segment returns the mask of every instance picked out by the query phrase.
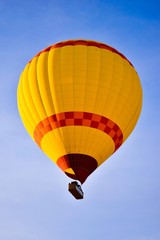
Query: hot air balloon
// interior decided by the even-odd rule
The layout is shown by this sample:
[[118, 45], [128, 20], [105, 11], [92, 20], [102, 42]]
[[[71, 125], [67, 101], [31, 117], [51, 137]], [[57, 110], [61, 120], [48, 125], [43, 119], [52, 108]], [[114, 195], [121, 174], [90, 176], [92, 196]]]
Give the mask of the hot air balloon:
[[131, 62], [122, 54], [115, 49], [103, 43], [87, 40], [69, 40], [54, 44], [40, 52], [28, 62], [21, 75], [17, 91], [18, 109], [24, 125], [31, 137], [50, 159], [69, 177], [75, 180], [69, 186], [69, 191], [78, 199], [83, 198], [83, 192], [77, 181], [83, 184], [89, 175], [92, 173], [120, 147], [132, 132], [139, 118], [142, 106], [142, 90], [140, 81], [137, 73]]

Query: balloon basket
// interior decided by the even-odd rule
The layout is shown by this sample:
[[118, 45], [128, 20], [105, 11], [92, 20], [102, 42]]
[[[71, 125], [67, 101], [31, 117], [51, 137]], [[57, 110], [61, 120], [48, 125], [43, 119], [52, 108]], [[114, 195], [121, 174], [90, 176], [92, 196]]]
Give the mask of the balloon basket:
[[79, 182], [74, 181], [70, 183], [69, 183], [68, 187], [68, 191], [77, 199], [83, 199], [84, 198], [84, 194], [81, 187], [78, 183]]

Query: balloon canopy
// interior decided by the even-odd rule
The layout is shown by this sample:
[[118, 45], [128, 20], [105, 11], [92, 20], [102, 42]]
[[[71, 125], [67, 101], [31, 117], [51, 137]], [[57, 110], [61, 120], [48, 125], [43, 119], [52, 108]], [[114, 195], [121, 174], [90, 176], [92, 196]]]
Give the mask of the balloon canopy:
[[139, 78], [135, 69], [128, 59], [115, 49], [105, 44], [93, 41], [83, 40], [67, 40], [69, 41], [60, 42], [50, 46], [37, 54], [26, 66], [21, 75], [17, 91], [18, 105], [19, 112], [25, 127], [32, 138], [51, 160], [57, 164], [66, 175], [83, 183], [90, 174], [114, 153], [124, 142], [128, 137], [134, 128], [138, 120], [141, 111], [142, 103], [142, 90]]

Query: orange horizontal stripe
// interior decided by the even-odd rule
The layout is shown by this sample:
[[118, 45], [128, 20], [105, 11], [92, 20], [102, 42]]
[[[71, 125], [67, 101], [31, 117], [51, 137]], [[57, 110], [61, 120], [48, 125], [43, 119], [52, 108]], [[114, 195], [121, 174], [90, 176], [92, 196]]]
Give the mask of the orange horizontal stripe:
[[44, 136], [49, 132], [57, 128], [71, 126], [85, 126], [97, 129], [105, 133], [111, 137], [115, 145], [115, 151], [122, 145], [123, 141], [123, 134], [121, 130], [118, 125], [111, 120], [103, 116], [97, 114], [86, 112], [77, 112], [79, 111], [73, 112], [66, 112], [55, 114], [42, 120], [36, 127], [34, 131], [34, 138], [37, 144], [41, 147], [41, 141]]
[[[60, 48], [66, 46], [78, 46], [76, 45], [90, 46], [99, 47], [97, 48], [105, 49], [117, 54], [123, 58], [124, 59], [128, 61], [131, 66], [133, 66], [131, 62], [122, 54], [114, 48], [106, 44], [90, 40], [66, 40], [68, 41], [59, 42], [48, 47], [39, 52], [35, 57], [39, 56], [41, 53], [49, 51], [52, 49], [56, 48]], [[32, 60], [31, 58], [31, 60], [30, 63]]]

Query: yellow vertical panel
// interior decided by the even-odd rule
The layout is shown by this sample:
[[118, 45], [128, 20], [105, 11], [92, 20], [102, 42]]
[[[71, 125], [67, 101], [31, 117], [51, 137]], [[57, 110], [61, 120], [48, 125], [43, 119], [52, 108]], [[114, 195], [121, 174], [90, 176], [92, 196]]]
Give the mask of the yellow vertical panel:
[[[81, 136], [82, 136], [82, 127], [80, 126], [75, 126], [74, 129], [74, 143], [73, 148], [72, 146], [71, 148], [72, 144], [70, 144], [70, 152], [74, 151], [72, 152], [76, 153], [82, 153], [81, 144], [81, 143], [83, 140]], [[70, 143], [72, 140], [73, 139], [70, 139]]]
[[99, 87], [103, 87], [108, 88], [110, 85], [112, 81], [113, 67], [113, 53], [111, 51], [107, 50], [101, 49], [101, 53], [100, 70]]
[[121, 89], [124, 81], [123, 75], [124, 71], [124, 60], [118, 55], [114, 53], [113, 56], [113, 70], [111, 82], [109, 86], [107, 87], [111, 87], [109, 88], [114, 89], [115, 92], [117, 92], [117, 94], [121, 93]]
[[111, 93], [111, 86], [113, 83], [113, 64], [114, 62], [113, 53], [110, 52], [112, 51], [101, 49], [100, 71], [100, 73], [99, 80], [97, 88], [97, 93], [95, 105], [95, 109], [96, 113], [109, 117], [109, 115], [111, 111], [111, 105], [113, 105], [113, 103], [111, 102], [115, 101], [113, 98], [113, 100], [110, 98], [113, 93]]
[[21, 80], [20, 81], [18, 90], [19, 92], [19, 100], [21, 103], [22, 104], [25, 115], [28, 116], [27, 118], [29, 122], [33, 129], [36, 125], [33, 115], [30, 110], [29, 102], [27, 102], [26, 95], [25, 96], [26, 91], [26, 87], [27, 83], [26, 80], [26, 76], [28, 72], [28, 67], [27, 67], [21, 76]]
[[125, 126], [125, 128], [123, 132], [124, 137], [124, 141], [126, 140], [133, 130], [137, 122], [137, 120], [141, 112], [142, 102], [141, 104], [141, 99], [142, 95], [139, 99], [139, 105], [137, 105], [137, 108], [129, 123]]
[[[112, 139], [111, 138], [111, 137], [104, 133], [103, 135], [101, 131], [101, 134], [97, 135], [96, 133], [96, 136], [97, 142], [95, 142], [95, 150], [93, 150], [93, 151], [95, 158], [96, 160], [97, 158], [98, 165], [100, 165], [111, 155], [112, 155], [115, 149], [115, 145]], [[95, 135], [94, 133], [94, 137], [95, 139]]]
[[[54, 87], [54, 91], [51, 92], [54, 93], [52, 96], [54, 104], [54, 108], [56, 113], [60, 113], [62, 112], [69, 111], [69, 108], [67, 111], [66, 106], [67, 106], [71, 104], [72, 102], [71, 96], [71, 92], [68, 92], [71, 90], [70, 86], [72, 85], [70, 84], [62, 84], [60, 83], [59, 85], [55, 85]], [[58, 128], [57, 131], [57, 136], [59, 133], [59, 138], [60, 138], [64, 147], [65, 149], [66, 147], [66, 143], [68, 140], [68, 136], [65, 134], [64, 133], [63, 128]], [[73, 91], [72, 92], [73, 94]]]
[[49, 51], [48, 60], [48, 75], [50, 83], [50, 87], [52, 96], [53, 98], [54, 92], [52, 92], [54, 88], [56, 85], [60, 85], [61, 83], [61, 70], [60, 59], [60, 55], [61, 49], [59, 48], [54, 48]]
[[83, 111], [84, 109], [86, 94], [86, 86], [85, 84], [81, 84], [75, 83], [73, 87], [74, 91], [73, 89], [74, 93], [73, 91], [74, 97], [74, 101], [73, 103], [74, 109], [72, 110], [77, 111]]
[[20, 115], [21, 115], [22, 121], [25, 127], [32, 139], [33, 139], [33, 125], [30, 123], [29, 118], [26, 114], [24, 110], [24, 106], [21, 101], [20, 97], [19, 95], [18, 107]]
[[97, 91], [96, 101], [95, 104], [94, 109], [95, 113], [100, 114], [98, 115], [102, 115], [106, 113], [104, 111], [106, 100], [107, 102], [107, 97], [109, 93], [109, 89], [106, 89], [108, 88], [98, 86]]
[[[123, 127], [122, 126], [121, 122], [121, 118], [124, 114], [122, 113], [125, 112], [127, 104], [127, 99], [121, 95], [119, 95], [118, 100], [119, 101], [116, 101], [115, 107], [116, 111], [114, 111], [114, 114], [112, 114], [113, 121], [117, 121], [116, 122], [120, 128], [125, 128]], [[129, 110], [131, 109], [129, 106]]]
[[87, 146], [86, 146], [89, 133], [89, 128], [87, 127], [81, 127], [81, 134], [80, 149], [82, 152], [83, 150], [85, 154], [88, 154], [88, 151]]
[[132, 71], [132, 77], [131, 86], [129, 90], [127, 98], [129, 100], [127, 101], [130, 105], [130, 109], [131, 107], [132, 111], [136, 111], [137, 106], [140, 104], [140, 97], [142, 100], [142, 92], [139, 80], [139, 78], [135, 71]]
[[61, 137], [58, 129], [54, 129], [56, 130], [47, 133], [43, 138], [41, 142], [41, 147], [42, 149], [51, 160], [56, 163], [57, 159], [61, 156], [65, 155], [66, 153], [66, 151]]
[[45, 111], [47, 116], [48, 116], [52, 115], [55, 111], [54, 110], [51, 93], [50, 90], [49, 78], [48, 73], [48, 51], [40, 54], [37, 61], [37, 79], [39, 91], [42, 100], [42, 104], [44, 108], [44, 112]]
[[67, 135], [67, 139], [68, 139], [66, 143], [65, 141], [66, 153], [74, 153], [75, 151], [75, 126], [67, 126], [69, 127], [64, 127], [60, 129], [62, 130], [64, 135]]
[[133, 92], [132, 93], [129, 97], [129, 93], [130, 93], [132, 88], [133, 76], [132, 71], [133, 67], [127, 62], [129, 61], [123, 60], [124, 69], [123, 76], [123, 81], [120, 93], [123, 97], [127, 99], [127, 101], [131, 100], [129, 99], [132, 98]]
[[100, 73], [101, 55], [100, 49], [96, 47], [89, 46], [88, 48], [87, 59], [87, 84], [89, 84], [98, 85], [99, 81]]
[[64, 46], [66, 47], [62, 47], [60, 53], [60, 74], [61, 80], [60, 78], [61, 85], [62, 83], [64, 84], [73, 83], [73, 79], [74, 67], [73, 63], [74, 59], [74, 50], [73, 46]]
[[98, 153], [101, 151], [101, 146], [99, 146], [100, 148], [98, 148], [98, 147], [99, 144], [97, 143], [101, 142], [102, 144], [103, 135], [101, 135], [101, 138], [98, 138], [98, 135], [96, 135], [96, 132], [94, 128], [89, 128], [88, 131], [87, 140], [85, 145], [85, 149], [84, 151], [88, 154], [92, 156], [96, 156], [97, 163], [99, 161], [98, 157]]
[[132, 100], [135, 105], [138, 105], [139, 103], [139, 97], [140, 95], [142, 99], [142, 90], [140, 82], [140, 80], [137, 73], [134, 68], [131, 69], [132, 73], [132, 84], [129, 95], [132, 94]]
[[83, 145], [82, 141], [83, 143], [82, 134], [83, 127], [81, 126], [74, 126], [74, 145], [70, 147], [71, 151], [71, 152], [78, 153], [82, 153], [82, 143]]
[[[106, 137], [108, 137], [107, 139], [105, 138], [102, 139], [101, 137], [101, 141], [97, 144], [97, 155], [95, 155], [95, 159], [98, 159], [98, 166], [99, 166], [105, 161], [114, 153], [115, 147], [113, 141], [112, 142], [109, 136]], [[102, 151], [98, 151], [99, 147], [101, 150]]]
[[41, 119], [40, 118], [36, 108], [33, 100], [34, 96], [32, 94], [32, 90], [30, 86], [30, 82], [35, 80], [33, 79], [34, 78], [30, 79], [30, 63], [29, 65], [28, 63], [27, 68], [25, 68], [22, 81], [24, 85], [25, 90], [24, 93], [25, 98], [30, 112], [30, 114], [34, 120], [35, 124], [35, 126], [39, 123]]
[[[108, 157], [113, 154], [114, 150], [115, 150], [115, 146], [113, 142], [109, 136], [107, 136], [109, 138], [106, 138], [106, 136], [103, 136], [103, 138], [99, 139], [98, 144], [97, 142], [96, 154], [95, 156], [98, 160], [98, 165], [100, 165], [106, 160], [107, 160]], [[101, 151], [100, 151], [97, 149], [101, 149]]]
[[55, 113], [63, 112], [64, 107], [63, 104], [63, 100], [61, 84], [61, 70], [60, 59], [60, 55], [61, 51], [60, 48], [55, 48], [50, 50], [48, 58], [48, 74], [50, 87], [50, 91], [52, 99], [54, 109]]
[[62, 93], [62, 89], [61, 85], [57, 85], [53, 87], [55, 88], [53, 89], [52, 90], [52, 95], [53, 93], [52, 97], [54, 105], [55, 113], [63, 112], [64, 110], [64, 101]]
[[[29, 82], [30, 90], [35, 107], [37, 110], [38, 114], [40, 118], [40, 120], [44, 120], [42, 119], [46, 118], [46, 114], [42, 101], [37, 80], [37, 57], [35, 57], [31, 62], [29, 68], [30, 68], [29, 71]], [[26, 80], [27, 82], [27, 79]]]
[[101, 58], [100, 49], [96, 47], [92, 47], [90, 46], [88, 47], [87, 48], [87, 64], [86, 79], [85, 92], [84, 111], [93, 112], [94, 112], [94, 108], [96, 99], [97, 91], [97, 87], [99, 82], [100, 72], [100, 62]]
[[121, 101], [122, 99], [124, 105], [125, 103], [125, 102], [121, 96], [122, 95], [123, 95], [122, 91], [122, 87], [124, 83], [124, 77], [123, 79], [124, 70], [123, 59], [118, 55], [114, 53], [113, 55], [112, 68], [112, 75], [110, 75], [111, 81], [108, 82], [107, 89], [108, 89], [107, 93], [107, 97], [105, 105], [104, 112], [105, 116], [108, 116], [109, 118], [117, 123], [117, 114], [121, 108]]
[[107, 97], [103, 113], [103, 115], [114, 121], [114, 119], [116, 123], [117, 121], [117, 120], [115, 116], [113, 115], [116, 115], [116, 111], [113, 111], [116, 103], [117, 103], [117, 92], [114, 92], [114, 91], [110, 89], [107, 94]]
[[73, 75], [74, 84], [85, 84], [86, 82], [88, 64], [87, 60], [88, 60], [88, 51], [86, 46], [78, 45], [80, 46], [74, 46], [73, 50], [74, 66], [74, 77]]
[[91, 112], [95, 112], [95, 107], [97, 95], [97, 91], [98, 87], [97, 85], [92, 85], [86, 84], [85, 97], [85, 103], [84, 110], [93, 113]]
[[134, 114], [136, 110], [135, 107], [131, 109], [130, 104], [130, 103], [126, 101], [126, 103], [123, 110], [122, 109], [121, 116], [120, 115], [119, 119], [118, 123], [122, 124], [120, 125], [123, 132], [124, 132], [125, 127], [127, 126], [133, 117]]
[[62, 84], [61, 89], [62, 93], [62, 97], [63, 101], [64, 112], [68, 111], [72, 111], [73, 110], [74, 100], [74, 86], [71, 82], [71, 84]]
[[[58, 142], [61, 141], [61, 147], [63, 150], [64, 148], [66, 153], [68, 148], [69, 142], [69, 134], [73, 134], [71, 133], [67, 134], [69, 133], [66, 131], [64, 131], [64, 127], [62, 127], [55, 130], [57, 131], [55, 132], [53, 131], [54, 134], [56, 133], [56, 138], [58, 139]], [[72, 143], [70, 142], [72, 145], [74, 141], [74, 136], [72, 139]], [[55, 137], [54, 135], [53, 136]]]

